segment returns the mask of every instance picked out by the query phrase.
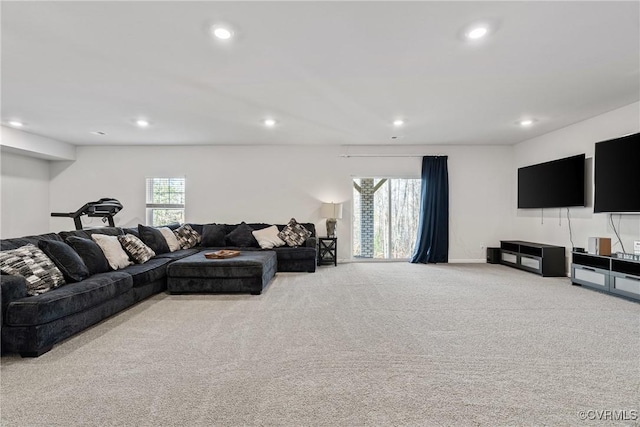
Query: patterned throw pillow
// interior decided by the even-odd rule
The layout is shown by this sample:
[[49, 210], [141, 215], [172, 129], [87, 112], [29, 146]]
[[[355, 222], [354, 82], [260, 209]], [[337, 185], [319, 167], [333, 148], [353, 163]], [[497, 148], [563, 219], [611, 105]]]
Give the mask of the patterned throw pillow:
[[297, 223], [297, 221], [293, 217], [288, 224], [283, 229], [277, 236], [285, 242], [286, 242], [288, 246], [299, 246], [303, 244], [312, 234], [312, 233], [303, 226]]
[[16, 249], [0, 252], [0, 267], [1, 271], [7, 274], [21, 276], [25, 278], [27, 283], [27, 293], [30, 295], [38, 295], [65, 284], [64, 278], [61, 272], [49, 258], [42, 251], [32, 244], [28, 244]]
[[202, 241], [202, 236], [197, 232], [188, 224], [185, 224], [180, 227], [174, 231], [174, 233], [180, 245], [181, 249], [188, 249], [194, 247]]
[[122, 247], [125, 251], [135, 262], [139, 264], [143, 264], [156, 255], [154, 251], [146, 245], [137, 237], [132, 234], [127, 234], [123, 236], [118, 236], [118, 239]]

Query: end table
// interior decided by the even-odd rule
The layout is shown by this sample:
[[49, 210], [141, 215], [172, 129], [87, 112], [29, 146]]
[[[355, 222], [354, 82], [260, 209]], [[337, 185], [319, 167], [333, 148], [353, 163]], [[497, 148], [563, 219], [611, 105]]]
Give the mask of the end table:
[[318, 240], [318, 265], [329, 264], [334, 264], [334, 266], [337, 266], [337, 237], [319, 237]]

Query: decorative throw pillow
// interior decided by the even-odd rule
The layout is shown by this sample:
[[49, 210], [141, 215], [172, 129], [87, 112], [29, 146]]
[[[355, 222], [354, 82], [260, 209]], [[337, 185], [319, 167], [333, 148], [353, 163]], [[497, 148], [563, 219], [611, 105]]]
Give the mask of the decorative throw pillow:
[[122, 235], [130, 234], [138, 238], [140, 238], [139, 232], [137, 226], [133, 227], [130, 227], [122, 228]]
[[256, 230], [252, 232], [253, 235], [262, 249], [271, 249], [275, 247], [283, 246], [286, 244], [283, 240], [278, 237], [279, 230], [278, 230], [277, 226], [273, 225], [271, 226], [260, 230]]
[[101, 248], [110, 266], [114, 270], [121, 269], [133, 264], [129, 259], [129, 257], [122, 247], [118, 239], [118, 236], [111, 236], [99, 234], [93, 234], [91, 237]]
[[225, 238], [226, 234], [224, 225], [216, 224], [208, 224], [203, 226], [203, 230], [202, 239], [201, 245], [205, 247], [222, 247], [226, 246]]
[[168, 247], [167, 241], [164, 236], [157, 228], [146, 226], [139, 224], [138, 227], [140, 238], [146, 245], [154, 251], [157, 255], [170, 252], [169, 245]]
[[50, 259], [46, 256], [44, 252], [31, 243], [16, 249], [0, 252], [0, 270], [4, 273], [11, 275], [24, 277], [27, 283], [27, 293], [30, 295], [38, 295], [65, 284], [64, 278], [61, 272]]
[[67, 283], [78, 282], [83, 280], [89, 277], [89, 270], [80, 256], [75, 252], [71, 246], [61, 241], [47, 240], [42, 240], [38, 242], [39, 248], [51, 259], [62, 273]]
[[289, 222], [277, 236], [284, 241], [287, 245], [292, 246], [300, 246], [310, 237], [312, 233], [303, 226], [298, 223], [293, 217]]
[[177, 238], [174, 233], [170, 228], [166, 227], [160, 227], [158, 230], [161, 232], [165, 239], [169, 248], [170, 252], [173, 252], [182, 248]]
[[107, 272], [110, 270], [108, 261], [100, 247], [92, 240], [75, 236], [69, 236], [66, 240], [78, 254], [82, 259], [88, 269], [90, 275]]
[[132, 234], [127, 234], [123, 236], [118, 236], [118, 240], [124, 250], [129, 256], [132, 259], [139, 264], [143, 264], [156, 255], [154, 251], [142, 242], [139, 238]]
[[184, 224], [173, 232], [177, 239], [180, 245], [181, 249], [188, 249], [193, 247], [202, 241], [202, 236], [197, 232], [188, 224]]
[[258, 242], [252, 234], [254, 230], [248, 225], [244, 222], [243, 222], [225, 237], [226, 241], [230, 246], [243, 247], [259, 247]]

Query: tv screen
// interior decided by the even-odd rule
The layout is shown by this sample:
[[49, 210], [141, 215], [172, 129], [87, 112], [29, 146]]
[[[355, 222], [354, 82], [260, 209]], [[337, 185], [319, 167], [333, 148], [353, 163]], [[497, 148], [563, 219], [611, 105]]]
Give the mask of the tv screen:
[[601, 142], [595, 144], [595, 189], [594, 212], [601, 212], [640, 213], [640, 132], [632, 135]]
[[518, 208], [547, 208], [585, 206], [585, 153], [574, 156], [521, 168], [518, 169]]

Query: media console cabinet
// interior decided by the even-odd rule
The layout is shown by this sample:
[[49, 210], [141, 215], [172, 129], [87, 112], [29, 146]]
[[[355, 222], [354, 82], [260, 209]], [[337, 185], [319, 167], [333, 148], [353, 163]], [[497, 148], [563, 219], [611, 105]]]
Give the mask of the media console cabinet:
[[631, 299], [640, 300], [640, 261], [622, 259], [614, 257], [594, 255], [585, 253], [572, 252], [571, 276], [572, 284], [583, 286], [603, 292], [621, 296]]
[[501, 250], [500, 263], [509, 266], [541, 275], [544, 277], [566, 277], [566, 260], [564, 247], [536, 243], [521, 241], [501, 241]]

